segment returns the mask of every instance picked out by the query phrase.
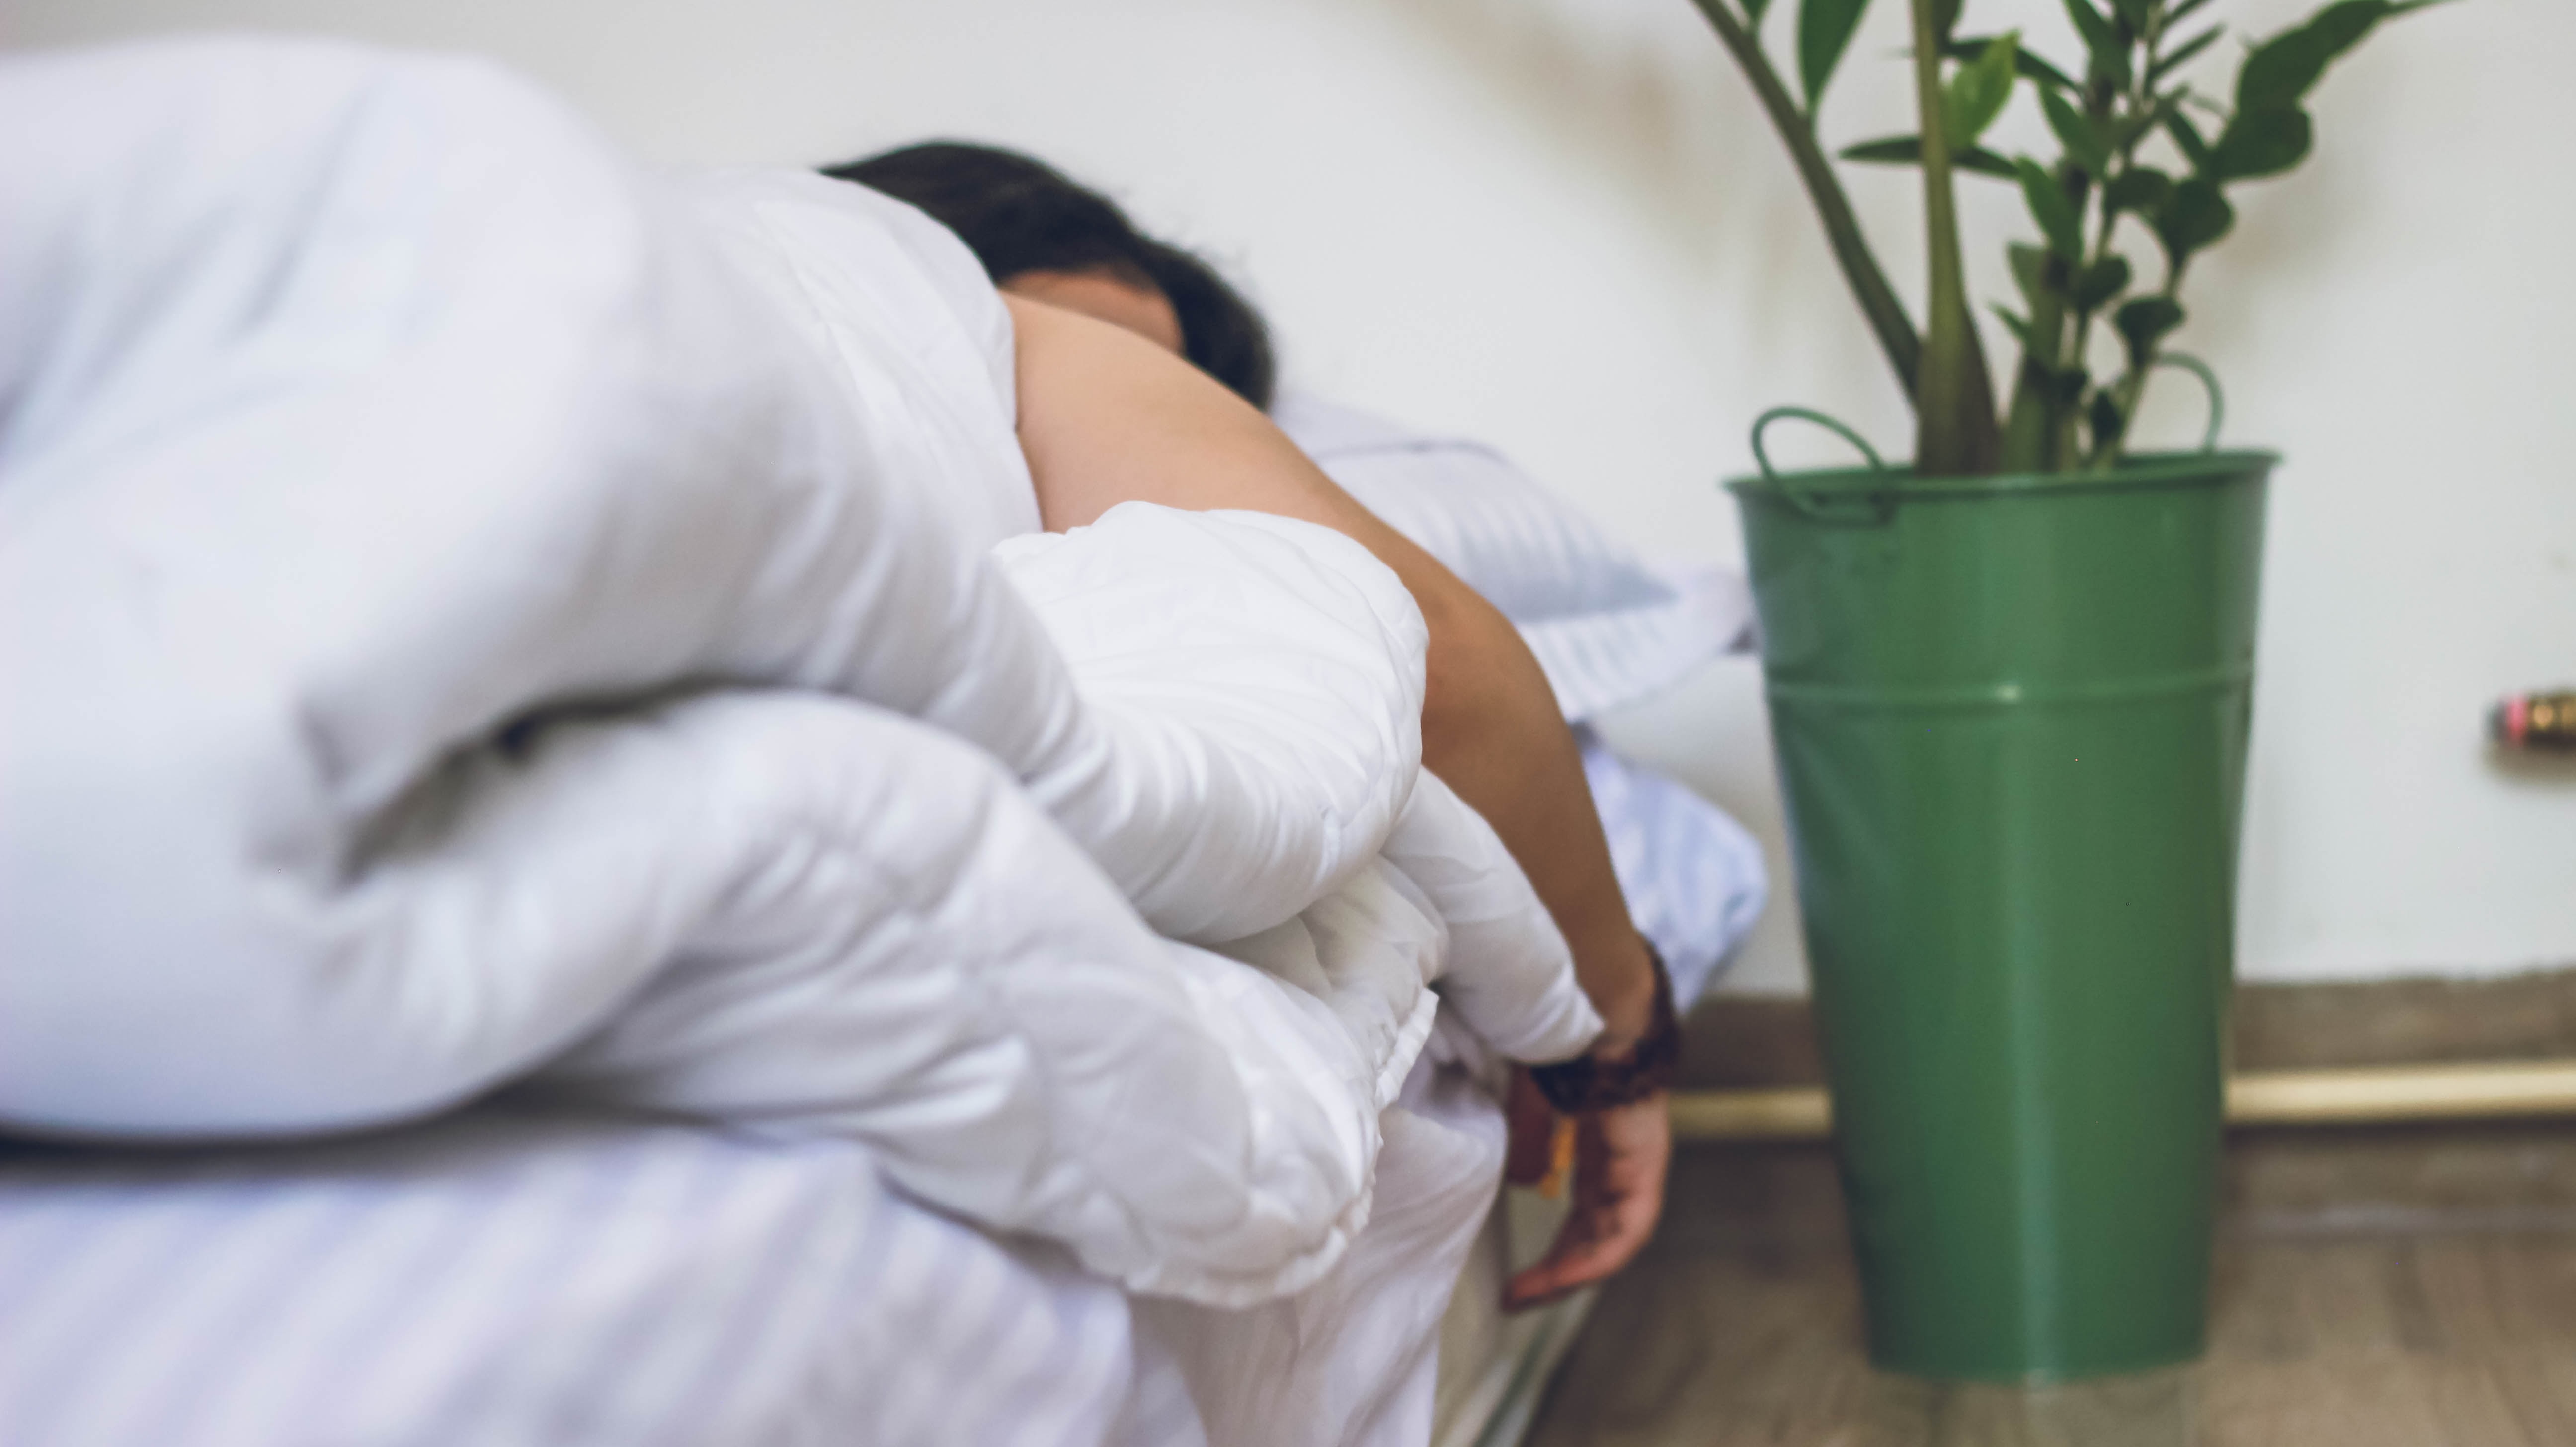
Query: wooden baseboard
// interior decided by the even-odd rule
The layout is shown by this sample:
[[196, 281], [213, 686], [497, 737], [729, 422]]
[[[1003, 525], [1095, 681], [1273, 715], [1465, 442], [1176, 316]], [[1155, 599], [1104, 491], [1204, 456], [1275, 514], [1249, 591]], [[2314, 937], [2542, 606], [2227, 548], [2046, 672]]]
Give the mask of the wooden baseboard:
[[[2576, 1060], [2576, 966], [2476, 980], [2415, 979], [2325, 984], [2250, 984], [2238, 989], [2230, 1022], [2234, 1070], [2247, 1073], [2449, 1063]], [[1757, 1088], [1819, 1085], [1825, 1078], [1812, 1013], [1805, 999], [1720, 996], [1704, 1001], [1691, 1015], [1680, 1083], [1686, 1089]]]
[[[2442, 1121], [2328, 1130], [2248, 1129], [2230, 1137], [2222, 1199], [2231, 1229], [2289, 1234], [2467, 1229], [2576, 1229], [2576, 1126], [2563, 1119]], [[2323, 985], [2253, 985], [2239, 989], [2231, 1043], [2239, 1074], [2477, 1062], [2576, 1060], [2576, 967], [2480, 981], [2409, 980]], [[1787, 1240], [1839, 1237], [1839, 1196], [1828, 1146], [1814, 1141], [1694, 1147], [1677, 1167], [1700, 1206], [1666, 1228]], [[1824, 1080], [1812, 1017], [1804, 1000], [1720, 997], [1693, 1012], [1683, 1071], [1685, 1089], [1773, 1090], [1783, 1112], [1812, 1111], [1814, 1097], [1796, 1090]]]
[[[2537, 1119], [2576, 1123], [2576, 1061], [2447, 1063], [2235, 1073], [2226, 1081], [2225, 1116], [2230, 1127], [2381, 1126], [2438, 1122]], [[1822, 1085], [1681, 1091], [1671, 1098], [1672, 1125], [1678, 1142], [1826, 1139], [1833, 1131], [1831, 1101]]]

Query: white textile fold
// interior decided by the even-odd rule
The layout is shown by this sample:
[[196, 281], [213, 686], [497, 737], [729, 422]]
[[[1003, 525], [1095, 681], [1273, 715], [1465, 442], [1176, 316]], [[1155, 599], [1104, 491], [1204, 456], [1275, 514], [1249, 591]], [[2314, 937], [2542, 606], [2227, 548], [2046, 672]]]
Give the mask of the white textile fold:
[[795, 176], [682, 188], [630, 165], [557, 104], [489, 66], [312, 42], [191, 40], [0, 64], [0, 1124], [80, 1136], [206, 1138], [353, 1129], [431, 1113], [535, 1071], [560, 1090], [869, 1146], [899, 1184], [983, 1226], [1047, 1236], [1128, 1287], [1232, 1307], [1289, 1293], [1329, 1271], [1367, 1219], [1382, 1118], [1430, 1028], [1433, 981], [1506, 1050], [1562, 1056], [1598, 1029], [1556, 937], [1482, 824], [1418, 772], [1423, 623], [1393, 575], [1337, 534], [1273, 518], [1122, 508], [1089, 530], [990, 549], [941, 497], [1017, 476], [1000, 306], [953, 240], [891, 201]]

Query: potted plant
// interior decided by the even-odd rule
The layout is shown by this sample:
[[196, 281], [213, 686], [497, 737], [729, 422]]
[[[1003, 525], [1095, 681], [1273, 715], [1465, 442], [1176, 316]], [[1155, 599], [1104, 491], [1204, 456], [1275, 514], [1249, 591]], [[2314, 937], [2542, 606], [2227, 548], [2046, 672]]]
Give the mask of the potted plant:
[[[1917, 132], [1845, 148], [1842, 160], [1920, 167], [1929, 241], [1928, 313], [1919, 332], [1884, 278], [1817, 136], [1816, 109], [1869, 0], [1805, 0], [1796, 9], [1797, 98], [1758, 36], [1770, 0], [1697, 0], [1787, 144], [1842, 271], [1915, 413], [1913, 465], [1889, 468], [1848, 428], [1796, 408], [1767, 413], [1753, 433], [1760, 476], [1734, 480], [1765, 641], [1765, 670], [1874, 1360], [1887, 1369], [1946, 1379], [2055, 1380], [2153, 1368], [2200, 1354], [2223, 1094], [2222, 1043], [2232, 960], [2236, 842], [2250, 696], [2268, 452], [2219, 451], [2216, 378], [2166, 345], [2187, 320], [2181, 293], [2191, 262], [2232, 228], [2231, 189], [2291, 170], [2312, 144], [2304, 102], [2328, 65], [2385, 21], [2431, 0], [2343, 0], [2246, 50], [2228, 94], [2203, 94], [2183, 70], [2222, 39], [2208, 0], [2064, 0], [2085, 54], [2056, 65], [2007, 35], [1960, 34], [1962, 0], [1910, 0]], [[2017, 305], [1997, 309], [2020, 351], [1997, 400], [1964, 281], [1954, 188], [1963, 174], [2018, 188], [2035, 234], [2010, 246]], [[2210, 435], [2196, 453], [2132, 453], [2128, 434], [2152, 375], [2165, 366], [2194, 372], [2209, 389]], [[1784, 415], [1824, 422], [1862, 448], [1868, 467], [1781, 473], [1766, 459], [1763, 429]], [[2044, 114], [2057, 154], [2006, 158], [1984, 144], [1999, 114], [2026, 92]]]

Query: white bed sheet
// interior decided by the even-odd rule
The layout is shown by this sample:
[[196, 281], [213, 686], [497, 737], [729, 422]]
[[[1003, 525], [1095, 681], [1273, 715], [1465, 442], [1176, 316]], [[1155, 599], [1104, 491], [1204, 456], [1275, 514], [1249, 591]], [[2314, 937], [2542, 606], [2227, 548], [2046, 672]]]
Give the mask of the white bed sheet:
[[[889, 1191], [863, 1148], [841, 1142], [757, 1143], [691, 1125], [490, 1107], [430, 1126], [334, 1145], [167, 1155], [12, 1154], [0, 1173], [0, 1438], [15, 1443], [674, 1443], [1190, 1440], [1186, 1398], [1168, 1361], [1138, 1358], [1124, 1297], [1044, 1248], [1009, 1249]], [[1165, 1431], [1124, 1431], [1120, 1412], [1165, 1403]]]
[[1380, 1212], [1341, 1268], [1305, 1293], [1255, 1309], [1263, 1322], [1210, 1333], [1201, 1307], [1134, 1301], [1045, 1242], [997, 1239], [919, 1205], [888, 1186], [863, 1147], [841, 1140], [751, 1140], [700, 1124], [500, 1102], [401, 1132], [292, 1147], [90, 1152], [0, 1142], [0, 1439], [17, 1447], [375, 1444], [934, 1444], [1420, 1443], [1429, 1439], [1437, 1325], [1499, 1172], [1502, 1127], [1491, 1100], [1454, 1065], [1416, 1072], [1379, 1171]]

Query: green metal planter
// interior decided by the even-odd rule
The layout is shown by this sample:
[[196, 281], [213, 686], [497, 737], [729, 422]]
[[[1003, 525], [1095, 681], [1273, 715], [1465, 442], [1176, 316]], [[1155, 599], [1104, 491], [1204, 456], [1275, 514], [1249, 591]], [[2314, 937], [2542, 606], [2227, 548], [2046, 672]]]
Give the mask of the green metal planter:
[[1874, 1361], [1892, 1371], [1939, 1378], [2050, 1382], [2184, 1362], [2202, 1352], [2222, 1099], [2222, 1039], [2232, 963], [2233, 881], [2251, 686], [2268, 452], [2142, 456], [2107, 474], [1921, 480], [1877, 467], [1735, 479], [1764, 639], [1766, 676]]

